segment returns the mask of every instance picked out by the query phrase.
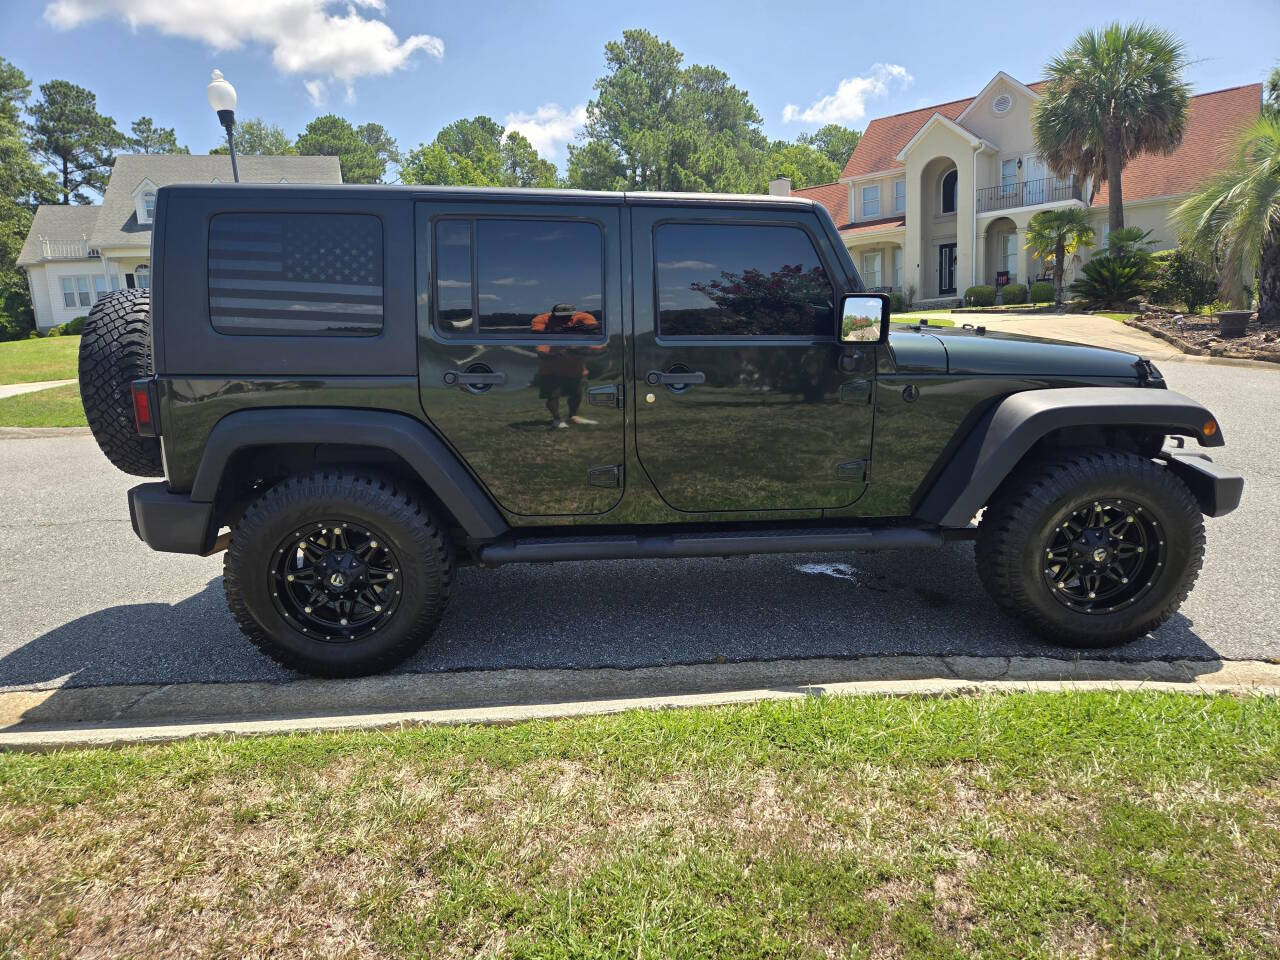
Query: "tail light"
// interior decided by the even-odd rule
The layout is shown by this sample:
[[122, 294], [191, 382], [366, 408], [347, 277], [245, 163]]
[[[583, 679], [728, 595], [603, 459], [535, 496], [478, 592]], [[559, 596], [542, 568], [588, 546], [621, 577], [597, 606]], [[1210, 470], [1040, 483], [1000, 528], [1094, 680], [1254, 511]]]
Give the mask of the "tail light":
[[153, 388], [154, 381], [148, 378], [136, 380], [131, 383], [131, 396], [136, 430], [139, 435], [146, 436], [158, 436], [158, 426]]

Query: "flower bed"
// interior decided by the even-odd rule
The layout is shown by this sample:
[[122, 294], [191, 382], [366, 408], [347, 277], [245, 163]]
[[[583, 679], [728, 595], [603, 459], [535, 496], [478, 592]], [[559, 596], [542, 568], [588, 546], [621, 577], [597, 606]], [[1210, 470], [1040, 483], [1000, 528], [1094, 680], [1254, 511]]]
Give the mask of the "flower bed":
[[1259, 325], [1255, 314], [1249, 322], [1245, 336], [1237, 338], [1222, 338], [1219, 332], [1219, 322], [1216, 316], [1188, 315], [1152, 310], [1137, 315], [1125, 323], [1169, 342], [1190, 354], [1280, 362], [1280, 327]]

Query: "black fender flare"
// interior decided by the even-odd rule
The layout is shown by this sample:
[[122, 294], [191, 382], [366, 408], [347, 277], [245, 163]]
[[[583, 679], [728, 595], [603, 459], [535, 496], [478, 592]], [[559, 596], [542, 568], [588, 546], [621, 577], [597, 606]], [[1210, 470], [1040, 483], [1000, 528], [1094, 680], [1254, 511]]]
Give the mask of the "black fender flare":
[[[1199, 403], [1176, 392], [1161, 389], [1129, 387], [1052, 388], [1014, 393], [997, 403], [960, 444], [919, 503], [914, 517], [947, 528], [964, 528], [1036, 442], [1055, 430], [1076, 426], [1111, 426], [1155, 428], [1167, 435], [1194, 437], [1203, 446], [1223, 446], [1224, 440], [1211, 413]], [[1215, 422], [1215, 429], [1207, 436], [1203, 429], [1208, 421]]]
[[483, 488], [454, 453], [427, 425], [405, 414], [384, 411], [317, 407], [300, 409], [259, 409], [231, 413], [219, 420], [209, 435], [190, 493], [191, 501], [213, 503], [228, 462], [239, 450], [282, 444], [336, 444], [369, 447], [388, 450], [403, 459], [455, 518], [470, 539], [485, 541], [494, 539], [508, 530], [508, 525]]

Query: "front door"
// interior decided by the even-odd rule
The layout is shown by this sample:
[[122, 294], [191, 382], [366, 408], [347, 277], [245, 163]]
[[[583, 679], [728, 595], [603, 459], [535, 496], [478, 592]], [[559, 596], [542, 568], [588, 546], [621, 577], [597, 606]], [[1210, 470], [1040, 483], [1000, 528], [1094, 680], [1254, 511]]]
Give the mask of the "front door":
[[612, 205], [529, 203], [491, 204], [478, 216], [475, 203], [420, 203], [416, 210], [420, 394], [426, 416], [457, 451], [501, 506], [514, 515], [539, 517], [602, 514], [618, 503], [622, 494], [624, 422], [621, 400], [625, 344], [622, 316], [620, 206]]
[[956, 283], [955, 276], [957, 243], [943, 244], [939, 247], [939, 295], [955, 294], [956, 290]]
[[837, 337], [837, 287], [830, 279], [834, 255], [815, 217], [803, 212], [754, 209], [733, 211], [694, 221], [683, 210], [638, 205], [632, 208], [635, 293], [635, 417], [639, 462], [667, 505], [686, 512], [810, 510], [848, 506], [863, 493], [870, 447], [875, 346], [841, 344]]

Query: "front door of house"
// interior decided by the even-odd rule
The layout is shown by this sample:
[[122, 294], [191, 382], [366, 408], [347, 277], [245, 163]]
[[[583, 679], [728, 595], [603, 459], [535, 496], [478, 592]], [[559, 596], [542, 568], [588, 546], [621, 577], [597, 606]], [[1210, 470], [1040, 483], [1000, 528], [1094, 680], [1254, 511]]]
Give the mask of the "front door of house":
[[939, 245], [939, 295], [955, 294], [956, 290], [956, 257], [957, 243]]

